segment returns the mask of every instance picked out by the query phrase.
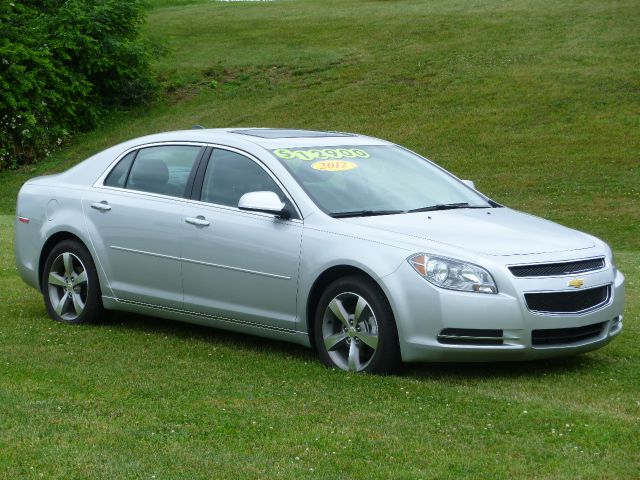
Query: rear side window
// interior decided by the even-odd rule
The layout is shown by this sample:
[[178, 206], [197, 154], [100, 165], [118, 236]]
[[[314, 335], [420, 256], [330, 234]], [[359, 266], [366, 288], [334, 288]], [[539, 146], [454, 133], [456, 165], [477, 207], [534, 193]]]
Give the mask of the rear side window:
[[119, 161], [119, 162], [108, 175], [104, 182], [105, 186], [124, 188], [128, 172], [135, 156], [136, 152], [134, 151], [128, 154]]
[[201, 151], [201, 147], [195, 146], [160, 146], [140, 149], [134, 161], [124, 187], [129, 189], [180, 197], [184, 196], [191, 172]]

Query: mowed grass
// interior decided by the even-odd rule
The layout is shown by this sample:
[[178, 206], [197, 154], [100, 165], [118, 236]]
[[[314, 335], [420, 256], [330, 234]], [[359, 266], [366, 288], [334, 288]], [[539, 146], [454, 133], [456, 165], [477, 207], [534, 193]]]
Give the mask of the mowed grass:
[[[18, 478], [637, 478], [640, 470], [640, 354], [637, 349], [640, 278], [640, 77], [637, 54], [640, 43], [640, 7], [637, 2], [465, 1], [282, 1], [254, 3], [154, 0], [146, 31], [166, 51], [155, 66], [164, 91], [152, 105], [107, 117], [102, 128], [80, 136], [48, 160], [15, 172], [0, 173], [0, 259], [0, 477]], [[531, 363], [466, 365], [416, 365], [393, 377], [354, 375], [324, 369], [309, 349], [146, 317], [117, 314], [107, 324], [71, 327], [48, 320], [39, 293], [22, 284], [13, 265], [12, 218], [18, 186], [30, 176], [59, 171], [116, 142], [147, 133], [189, 127], [197, 122], [210, 127], [271, 126], [355, 131], [391, 139], [428, 156], [461, 177], [474, 179], [481, 191], [506, 204], [595, 234], [611, 243], [628, 281], [624, 333], [606, 348], [575, 358]]]
[[629, 277], [626, 327], [621, 337], [604, 349], [575, 358], [529, 363], [462, 365], [408, 365], [401, 375], [389, 377], [350, 374], [323, 368], [309, 350], [296, 346], [141, 316], [117, 314], [106, 324], [81, 326], [59, 324], [47, 319], [40, 295], [18, 281], [11, 248], [12, 216], [0, 216], [0, 302], [0, 372], [0, 471], [4, 478], [498, 478], [636, 478], [640, 461], [640, 401], [638, 379], [640, 356], [637, 348], [640, 253], [620, 254], [620, 264]]

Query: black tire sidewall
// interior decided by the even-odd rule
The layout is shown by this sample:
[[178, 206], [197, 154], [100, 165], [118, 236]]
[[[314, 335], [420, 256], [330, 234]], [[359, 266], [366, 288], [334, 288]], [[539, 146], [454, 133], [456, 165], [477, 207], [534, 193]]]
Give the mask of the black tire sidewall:
[[[48, 313], [51, 318], [62, 323], [75, 324], [94, 322], [98, 321], [103, 315], [104, 311], [102, 303], [99, 281], [95, 265], [90, 254], [84, 245], [77, 241], [73, 240], [63, 240], [52, 249], [47, 256], [43, 270], [41, 282], [43, 296], [46, 308]], [[87, 289], [87, 298], [83, 312], [75, 320], [68, 320], [60, 317], [55, 311], [49, 298], [48, 281], [49, 272], [52, 264], [59, 255], [66, 252], [72, 253], [77, 256], [84, 266], [87, 273], [88, 284]]]
[[314, 318], [313, 332], [316, 348], [322, 362], [327, 366], [333, 368], [339, 368], [333, 361], [324, 346], [322, 331], [322, 323], [325, 311], [330, 301], [341, 293], [350, 292], [360, 295], [368, 302], [374, 313], [378, 326], [378, 346], [371, 361], [363, 371], [368, 373], [387, 374], [396, 371], [400, 363], [400, 356], [397, 330], [392, 310], [386, 297], [378, 285], [368, 278], [361, 276], [348, 276], [336, 280], [327, 287], [319, 299]]

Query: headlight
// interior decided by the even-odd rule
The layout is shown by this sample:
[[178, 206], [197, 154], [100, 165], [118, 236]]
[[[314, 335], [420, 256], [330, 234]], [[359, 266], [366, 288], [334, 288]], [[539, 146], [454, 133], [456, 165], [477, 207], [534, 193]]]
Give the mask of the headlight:
[[447, 258], [432, 256], [425, 254], [418, 254], [408, 259], [408, 261], [417, 272], [428, 281], [436, 286], [448, 289], [472, 292], [487, 293], [497, 293], [497, 288], [489, 272], [481, 267], [476, 265]]

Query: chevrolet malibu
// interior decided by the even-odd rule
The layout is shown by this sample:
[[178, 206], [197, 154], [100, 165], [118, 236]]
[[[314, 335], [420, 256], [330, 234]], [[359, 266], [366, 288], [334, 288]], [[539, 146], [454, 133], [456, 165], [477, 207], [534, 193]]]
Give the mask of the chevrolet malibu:
[[56, 321], [75, 324], [98, 320], [108, 310], [119, 310], [184, 321], [298, 343], [316, 349], [324, 365], [346, 370], [383, 373], [393, 371], [401, 362], [522, 360], [571, 355], [600, 348], [622, 331], [625, 280], [608, 246], [595, 237], [504, 207], [474, 189], [472, 182], [459, 179], [423, 157], [387, 141], [348, 133], [253, 128], [245, 129], [200, 129], [164, 133], [131, 140], [103, 151], [60, 174], [34, 178], [25, 183], [18, 195], [15, 234], [17, 265], [23, 281], [42, 292], [48, 314]]

